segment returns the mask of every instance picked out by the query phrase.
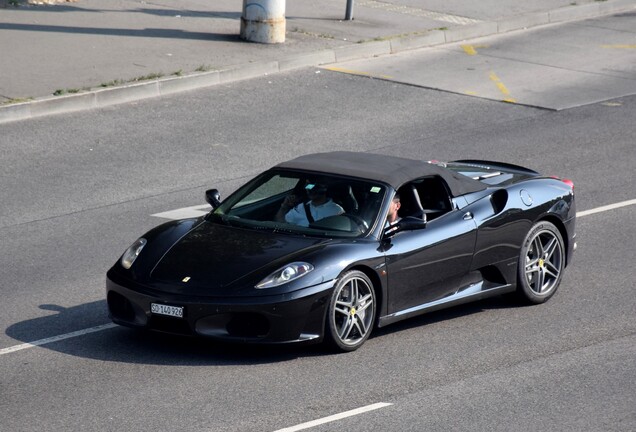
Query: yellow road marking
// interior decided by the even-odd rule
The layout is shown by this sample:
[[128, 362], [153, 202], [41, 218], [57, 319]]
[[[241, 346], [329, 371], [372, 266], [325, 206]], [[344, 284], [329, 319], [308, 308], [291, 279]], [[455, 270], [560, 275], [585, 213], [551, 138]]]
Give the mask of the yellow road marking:
[[615, 44], [613, 45], [600, 45], [604, 48], [619, 49], [636, 49], [636, 45], [632, 44]]
[[473, 56], [477, 54], [477, 48], [487, 48], [490, 46], [486, 45], [473, 45], [465, 44], [460, 46], [462, 47], [462, 48], [466, 54]]
[[365, 72], [352, 70], [343, 68], [335, 67], [329, 67], [325, 69], [332, 71], [345, 73], [350, 74], [366, 76], [370, 76], [370, 74]]
[[[490, 78], [495, 84], [503, 95], [506, 96], [503, 100], [505, 102], [512, 103], [516, 103], [516, 100], [514, 98], [510, 97], [510, 93], [508, 89], [494, 72], [491, 72], [489, 76]], [[477, 51], [476, 48], [487, 48], [489, 45], [473, 45], [465, 44], [461, 46], [466, 54], [472, 56], [477, 55]], [[470, 91], [466, 91], [463, 93], [470, 95], [476, 96], [478, 92]]]
[[497, 75], [493, 72], [491, 72], [489, 76], [490, 78], [496, 85], [503, 94], [507, 96], [511, 94], [509, 91]]
[[461, 46], [466, 54], [473, 56], [477, 54], [477, 52], [473, 45], [461, 45]]
[[512, 103], [516, 103], [515, 99], [510, 97], [510, 92], [497, 75], [493, 72], [491, 72], [489, 76], [490, 78], [495, 84], [503, 95], [508, 96], [503, 100], [506, 102]]

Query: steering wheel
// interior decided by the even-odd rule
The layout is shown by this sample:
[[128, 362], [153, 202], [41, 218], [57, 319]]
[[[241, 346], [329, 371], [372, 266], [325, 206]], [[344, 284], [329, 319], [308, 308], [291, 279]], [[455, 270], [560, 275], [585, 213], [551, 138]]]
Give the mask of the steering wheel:
[[339, 216], [343, 216], [346, 217], [352, 221], [357, 225], [361, 232], [362, 233], [368, 230], [369, 228], [368, 223], [362, 218], [356, 215], [351, 214], [347, 213], [344, 213]]

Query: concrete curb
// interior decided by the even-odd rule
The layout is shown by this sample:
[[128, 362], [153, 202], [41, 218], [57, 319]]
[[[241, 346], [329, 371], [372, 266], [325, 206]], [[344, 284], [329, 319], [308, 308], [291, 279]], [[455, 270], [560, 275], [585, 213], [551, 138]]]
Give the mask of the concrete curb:
[[482, 22], [472, 25], [443, 30], [430, 30], [419, 33], [354, 44], [291, 56], [280, 60], [259, 62], [231, 66], [218, 70], [190, 74], [177, 77], [169, 77], [145, 82], [92, 90], [76, 94], [59, 96], [49, 96], [18, 103], [0, 106], [0, 124], [43, 116], [81, 111], [167, 95], [258, 77], [305, 67], [319, 66], [384, 55], [509, 32], [554, 23], [580, 20], [632, 10], [636, 10], [633, 0], [609, 0], [604, 2], [592, 3], [562, 8], [547, 12], [529, 14], [494, 22]]

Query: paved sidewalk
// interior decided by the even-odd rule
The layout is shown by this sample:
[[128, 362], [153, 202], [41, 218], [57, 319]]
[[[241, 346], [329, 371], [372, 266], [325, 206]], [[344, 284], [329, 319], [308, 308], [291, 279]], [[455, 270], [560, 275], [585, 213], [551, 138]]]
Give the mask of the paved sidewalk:
[[0, 0], [0, 123], [44, 115], [93, 108], [270, 74], [301, 67], [321, 65], [458, 41], [552, 23], [636, 10], [636, 0], [535, 0], [524, 2], [517, 0], [354, 0], [353, 21], [344, 21], [346, 0], [286, 0], [286, 43], [268, 45], [242, 41], [238, 38], [243, 0], [82, 0], [54, 5], [37, 5], [18, 0], [19, 6], [12, 6], [9, 0]]

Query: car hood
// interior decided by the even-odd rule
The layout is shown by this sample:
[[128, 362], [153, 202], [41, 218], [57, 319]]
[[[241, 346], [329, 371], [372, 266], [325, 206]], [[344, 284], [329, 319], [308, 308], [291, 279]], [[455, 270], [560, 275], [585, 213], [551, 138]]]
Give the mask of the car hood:
[[[191, 230], [177, 241], [157, 263], [150, 275], [153, 282], [161, 284], [161, 290], [182, 294], [199, 295], [241, 295], [245, 289], [251, 291], [256, 283], [287, 262], [286, 258], [297, 259], [299, 254], [305, 253], [328, 240], [312, 238], [228, 226], [212, 222], [205, 222]], [[236, 283], [243, 278], [250, 280], [249, 284]]]

